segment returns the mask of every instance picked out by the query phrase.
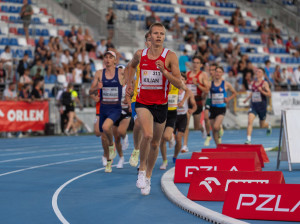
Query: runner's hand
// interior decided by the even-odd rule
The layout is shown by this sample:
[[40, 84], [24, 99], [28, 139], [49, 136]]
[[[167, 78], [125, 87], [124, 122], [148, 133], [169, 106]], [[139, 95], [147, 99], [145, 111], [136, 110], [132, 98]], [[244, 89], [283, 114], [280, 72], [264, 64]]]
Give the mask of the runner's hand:
[[159, 60], [155, 62], [156, 65], [159, 70], [160, 68], [160, 71], [164, 74], [165, 69], [164, 64], [161, 60]]
[[181, 107], [179, 108], [183, 107], [184, 102], [182, 101], [181, 100], [178, 104], [178, 107]]
[[127, 84], [126, 89], [126, 96], [127, 94], [130, 98], [132, 96], [133, 92], [133, 88], [131, 84]]

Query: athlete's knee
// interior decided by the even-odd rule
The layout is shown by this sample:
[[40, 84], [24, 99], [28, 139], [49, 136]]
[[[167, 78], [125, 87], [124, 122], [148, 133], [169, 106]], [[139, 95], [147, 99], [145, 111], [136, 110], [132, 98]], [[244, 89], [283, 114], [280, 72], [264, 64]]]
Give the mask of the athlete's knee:
[[151, 141], [151, 147], [154, 149], [158, 149], [159, 147], [159, 141]]
[[215, 123], [213, 127], [214, 131], [219, 131], [220, 129], [220, 125], [217, 125]]
[[163, 140], [169, 142], [171, 139], [172, 137], [172, 133], [171, 135], [165, 134], [163, 136]]
[[127, 130], [123, 129], [118, 129], [118, 132], [119, 136], [125, 137], [126, 133]]
[[111, 127], [109, 125], [105, 125], [105, 123], [102, 127], [102, 128], [105, 133], [109, 133], [111, 131]]
[[148, 133], [144, 133], [143, 139], [145, 139], [147, 141], [151, 141], [153, 138], [153, 133], [147, 132]]
[[100, 137], [101, 136], [101, 132], [99, 131], [95, 131], [95, 136]]

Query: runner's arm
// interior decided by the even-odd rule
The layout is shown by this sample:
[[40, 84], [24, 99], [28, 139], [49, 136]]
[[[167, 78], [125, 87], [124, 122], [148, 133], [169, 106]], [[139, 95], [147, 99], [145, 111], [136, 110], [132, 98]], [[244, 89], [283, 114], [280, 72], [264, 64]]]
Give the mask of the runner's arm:
[[234, 98], [235, 96], [236, 98], [237, 92], [236, 91], [229, 82], [225, 81], [225, 89], [227, 85], [227, 89], [231, 91], [232, 95], [230, 97], [226, 98], [227, 100], [226, 101], [228, 102]]
[[96, 94], [95, 92], [97, 92], [101, 87], [102, 89], [102, 71], [104, 70], [100, 70], [96, 71], [96, 72], [93, 80], [89, 91], [89, 95]]
[[[134, 55], [131, 61], [130, 61], [126, 67], [128, 69], [125, 72], [125, 82], [127, 86], [126, 89], [126, 94], [131, 95], [133, 90], [133, 88], [132, 84], [134, 80], [134, 76], [136, 71], [136, 69], [140, 61], [142, 50], [138, 50]], [[139, 75], [138, 73], [137, 75]]]
[[262, 88], [259, 88], [259, 91], [264, 95], [268, 97], [271, 97], [271, 93], [268, 82], [264, 82]]
[[197, 105], [193, 94], [191, 90], [188, 90], [189, 98], [188, 98], [190, 101], [191, 106], [192, 104], [192, 108], [188, 109], [188, 113], [193, 114], [197, 109]]
[[169, 53], [167, 56], [169, 62], [169, 66], [166, 67], [170, 67], [170, 69], [171, 73], [166, 70], [165, 67], [164, 63], [161, 61], [156, 61], [156, 64], [157, 66], [163, 74], [168, 80], [171, 84], [178, 88], [180, 88], [186, 90], [185, 84], [181, 81], [181, 72], [180, 74], [178, 59], [175, 53], [173, 52], [169, 52]]

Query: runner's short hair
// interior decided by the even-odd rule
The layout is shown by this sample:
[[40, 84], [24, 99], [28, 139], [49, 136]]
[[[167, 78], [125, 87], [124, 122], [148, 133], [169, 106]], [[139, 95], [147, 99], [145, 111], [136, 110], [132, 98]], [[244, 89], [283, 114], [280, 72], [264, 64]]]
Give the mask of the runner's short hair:
[[152, 28], [156, 26], [161, 27], [162, 27], [166, 30], [165, 26], [161, 23], [157, 22], [156, 22], [152, 24], [149, 29], [149, 33], [151, 34], [152, 30]]

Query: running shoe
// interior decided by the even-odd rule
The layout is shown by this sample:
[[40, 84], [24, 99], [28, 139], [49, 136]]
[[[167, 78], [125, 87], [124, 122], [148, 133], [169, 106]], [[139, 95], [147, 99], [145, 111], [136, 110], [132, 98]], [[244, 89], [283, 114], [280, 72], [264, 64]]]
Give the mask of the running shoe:
[[269, 126], [266, 132], [267, 136], [271, 135], [272, 131], [272, 127], [270, 126]]
[[210, 144], [210, 142], [212, 138], [211, 136], [207, 136], [205, 142], [204, 141], [204, 146], [209, 146]]
[[184, 145], [181, 150], [181, 153], [185, 153], [189, 151], [187, 146], [185, 145]]
[[150, 194], [151, 186], [151, 179], [149, 178], [145, 178], [145, 187], [141, 189], [141, 194], [144, 195], [149, 195]]
[[124, 164], [124, 157], [120, 157], [119, 161], [116, 167], [119, 169], [122, 169]]
[[114, 143], [113, 146], [109, 146], [109, 159], [113, 160], [116, 156], [116, 151]]
[[172, 137], [169, 143], [169, 148], [173, 148], [175, 145], [176, 144], [174, 134], [172, 134]]
[[124, 139], [121, 139], [122, 149], [124, 151], [128, 148], [129, 144], [128, 137], [127, 133]]
[[247, 145], [251, 144], [251, 141], [247, 140], [246, 140], [244, 144], [248, 144]]
[[131, 166], [136, 167], [138, 165], [139, 157], [140, 150], [138, 150], [134, 149], [131, 155], [129, 162]]
[[224, 130], [222, 126], [219, 131], [219, 135], [221, 138], [224, 134]]
[[136, 181], [136, 186], [141, 189], [146, 187], [146, 179], [145, 181], [146, 177], [146, 171], [139, 171], [138, 176], [137, 183]]
[[111, 167], [112, 165], [112, 161], [107, 161], [107, 164], [105, 168], [105, 172], [107, 173], [111, 173], [112, 171], [112, 167]]
[[102, 157], [102, 162], [103, 166], [106, 166], [107, 164], [107, 158], [103, 156]]
[[64, 133], [65, 135], [70, 136], [70, 132], [67, 130], [65, 130]]
[[167, 159], [166, 161], [163, 161], [162, 165], [160, 167], [161, 170], [166, 170], [168, 163]]
[[177, 158], [173, 157], [173, 162], [175, 165], [176, 161]]

